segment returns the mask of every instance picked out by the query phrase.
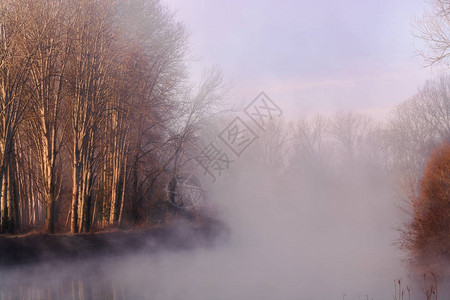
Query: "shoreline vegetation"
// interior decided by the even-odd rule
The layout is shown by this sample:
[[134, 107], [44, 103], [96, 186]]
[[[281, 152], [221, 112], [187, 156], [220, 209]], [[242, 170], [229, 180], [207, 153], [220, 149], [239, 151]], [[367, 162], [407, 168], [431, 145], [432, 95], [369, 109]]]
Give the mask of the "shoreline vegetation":
[[222, 89], [222, 76], [218, 70], [205, 71], [205, 77], [197, 83], [189, 82], [187, 47], [188, 35], [186, 28], [174, 18], [174, 14], [159, 0], [114, 1], [102, 0], [63, 0], [59, 1], [29, 0], [12, 0], [0, 4], [0, 176], [0, 233], [20, 233], [43, 229], [48, 233], [67, 231], [75, 233], [125, 226], [132, 227], [154, 224], [152, 206], [177, 193], [176, 176], [186, 167], [191, 154], [200, 147], [199, 136], [212, 116], [221, 111]]

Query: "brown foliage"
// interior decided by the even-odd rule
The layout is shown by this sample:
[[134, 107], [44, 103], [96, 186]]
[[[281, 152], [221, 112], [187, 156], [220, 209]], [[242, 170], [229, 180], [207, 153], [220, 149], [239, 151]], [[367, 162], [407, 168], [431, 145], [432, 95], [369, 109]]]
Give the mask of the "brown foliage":
[[444, 258], [450, 260], [450, 158], [450, 142], [446, 142], [433, 151], [426, 166], [423, 177], [420, 183], [417, 195], [412, 202], [415, 207], [416, 214], [414, 218], [408, 226], [405, 235], [405, 244], [412, 254], [414, 259], [420, 264], [432, 262]]

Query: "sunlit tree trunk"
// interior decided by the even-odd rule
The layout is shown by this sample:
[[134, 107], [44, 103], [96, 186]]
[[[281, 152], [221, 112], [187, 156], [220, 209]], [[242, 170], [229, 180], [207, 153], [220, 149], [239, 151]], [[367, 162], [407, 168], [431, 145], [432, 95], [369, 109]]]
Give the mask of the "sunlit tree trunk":
[[[15, 172], [14, 153], [16, 145], [15, 139], [18, 128], [23, 119], [23, 115], [27, 107], [26, 86], [29, 75], [30, 62], [32, 58], [32, 53], [25, 53], [20, 50], [23, 42], [23, 28], [17, 24], [17, 19], [9, 16], [15, 13], [10, 10], [14, 9], [2, 4], [0, 14], [0, 183], [1, 191], [0, 195], [1, 209], [1, 231], [6, 232], [12, 232], [16, 229], [15, 227], [13, 198], [15, 193], [13, 179]], [[20, 18], [20, 10], [18, 13]]]
[[72, 166], [73, 170], [72, 201], [72, 213], [71, 232], [89, 231], [90, 223], [90, 214], [92, 195], [93, 175], [95, 171], [95, 155], [98, 148], [98, 142], [96, 138], [98, 127], [101, 123], [105, 108], [104, 106], [106, 91], [105, 77], [108, 57], [106, 51], [111, 38], [109, 28], [110, 17], [106, 6], [93, 0], [89, 0], [76, 4], [77, 14], [75, 18], [74, 38], [75, 42], [71, 76], [72, 77], [73, 99], [71, 100], [73, 157]]
[[65, 5], [65, 1], [58, 2], [50, 1], [48, 2], [38, 3], [30, 8], [28, 30], [29, 47], [35, 48], [35, 57], [32, 61], [31, 70], [32, 97], [33, 101], [32, 109], [33, 115], [33, 136], [41, 167], [42, 189], [44, 193], [44, 200], [46, 207], [46, 218], [45, 225], [47, 232], [51, 233], [55, 232], [55, 209], [59, 193], [58, 189], [60, 178], [56, 172], [58, 161], [58, 156], [62, 143], [62, 125], [63, 119], [61, 115], [63, 107], [65, 83], [67, 75], [66, 68], [68, 62], [70, 49], [70, 41], [69, 30], [65, 29], [64, 18], [69, 9]]

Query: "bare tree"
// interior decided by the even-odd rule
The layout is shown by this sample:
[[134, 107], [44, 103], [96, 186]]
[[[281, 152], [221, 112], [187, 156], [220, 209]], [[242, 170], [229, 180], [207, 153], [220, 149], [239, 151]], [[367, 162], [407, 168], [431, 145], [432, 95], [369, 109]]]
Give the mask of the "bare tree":
[[416, 96], [418, 103], [418, 110], [421, 111], [421, 117], [427, 125], [431, 132], [432, 138], [438, 141], [448, 139], [450, 139], [450, 76], [446, 75], [444, 75], [434, 80], [428, 80]]
[[448, 67], [448, 59], [450, 55], [450, 2], [447, 0], [433, 0], [432, 3], [431, 11], [424, 14], [422, 18], [417, 20], [415, 26], [416, 31], [415, 35], [424, 41], [426, 45], [426, 48], [419, 51], [420, 55], [424, 58], [427, 67], [437, 64], [446, 64]]
[[15, 155], [17, 150], [16, 135], [27, 107], [28, 99], [28, 91], [26, 83], [29, 80], [31, 63], [34, 53], [22, 51], [24, 33], [23, 30], [27, 19], [22, 8], [21, 3], [8, 3], [2, 2], [0, 14], [0, 131], [0, 166], [1, 206], [1, 223], [2, 231], [14, 231], [17, 224], [14, 202], [17, 197], [17, 192], [15, 180], [17, 168]]
[[[141, 222], [144, 218], [144, 203], [152, 201], [153, 195], [153, 185], [164, 171], [164, 167], [167, 163], [162, 154], [166, 153], [171, 140], [169, 129], [169, 124], [177, 122], [175, 112], [177, 103], [176, 99], [180, 97], [184, 80], [184, 70], [183, 59], [185, 54], [187, 37], [185, 29], [182, 25], [174, 22], [172, 13], [166, 11], [159, 1], [124, 1], [120, 10], [124, 15], [120, 15], [122, 29], [127, 38], [130, 45], [136, 45], [140, 60], [133, 66], [139, 70], [135, 81], [137, 89], [133, 99], [130, 114], [131, 127], [128, 134], [129, 142], [127, 158], [127, 181], [126, 188], [130, 191], [129, 202], [130, 212], [133, 222]], [[127, 16], [131, 11], [136, 18], [130, 22]], [[139, 31], [135, 31], [135, 27], [141, 27]]]
[[73, 174], [71, 221], [71, 232], [88, 231], [90, 224], [92, 192], [94, 177], [94, 166], [99, 124], [105, 110], [105, 101], [108, 87], [105, 81], [110, 63], [109, 59], [114, 56], [109, 52], [112, 39], [110, 11], [107, 2], [99, 2], [92, 0], [84, 0], [73, 3], [71, 9], [76, 12], [74, 16], [73, 37], [73, 47], [70, 68], [70, 83], [73, 96], [70, 100], [71, 113]]
[[450, 139], [450, 123], [449, 116], [450, 114], [449, 93], [450, 82], [448, 77], [444, 76], [436, 80], [428, 81], [420, 91], [410, 99], [397, 106], [389, 117], [387, 138], [388, 140], [389, 154], [392, 158], [392, 169], [396, 169], [404, 174], [408, 173], [410, 177], [420, 177], [424, 167], [427, 157], [431, 154], [432, 149], [444, 141]]
[[318, 162], [322, 160], [323, 152], [323, 145], [328, 133], [329, 129], [329, 120], [322, 115], [317, 115], [310, 120], [302, 119], [298, 121], [294, 130], [293, 135], [293, 140], [296, 151], [300, 152], [299, 154], [306, 159], [312, 160]]
[[204, 135], [207, 135], [208, 125], [222, 117], [233, 109], [225, 109], [223, 101], [225, 99], [227, 91], [223, 84], [221, 72], [214, 68], [204, 72], [199, 88], [193, 91], [190, 88], [183, 98], [179, 100], [178, 105], [176, 121], [170, 126], [170, 143], [169, 154], [166, 158], [166, 172], [170, 180], [168, 186], [168, 194], [171, 195], [171, 201], [174, 202], [173, 196], [177, 187], [177, 176], [183, 170], [184, 172], [193, 171], [188, 168], [195, 168], [197, 159], [202, 147]]
[[55, 207], [60, 193], [60, 177], [57, 173], [58, 155], [61, 151], [64, 126], [66, 124], [63, 114], [66, 89], [65, 84], [67, 80], [67, 67], [71, 44], [70, 30], [64, 20], [68, 11], [67, 2], [63, 1], [58, 2], [54, 1], [35, 1], [27, 3], [27, 16], [30, 20], [26, 29], [27, 42], [25, 52], [34, 52], [34, 56], [31, 61], [30, 78], [32, 106], [30, 106], [32, 115], [29, 124], [32, 130], [35, 147], [40, 164], [40, 175], [43, 186], [44, 200], [47, 208], [46, 219], [46, 231], [53, 233], [55, 229]]
[[260, 135], [257, 141], [249, 152], [254, 153], [254, 157], [265, 170], [276, 173], [277, 172], [279, 173], [285, 170], [287, 163], [288, 154], [290, 150], [290, 145], [292, 134], [290, 124], [285, 121], [282, 117], [278, 117], [269, 120], [265, 129], [264, 133]]
[[340, 113], [336, 114], [332, 122], [330, 129], [331, 134], [343, 147], [344, 152], [347, 157], [348, 158], [352, 159], [357, 152], [364, 140], [370, 128], [372, 120], [369, 116], [361, 114], [350, 113]]

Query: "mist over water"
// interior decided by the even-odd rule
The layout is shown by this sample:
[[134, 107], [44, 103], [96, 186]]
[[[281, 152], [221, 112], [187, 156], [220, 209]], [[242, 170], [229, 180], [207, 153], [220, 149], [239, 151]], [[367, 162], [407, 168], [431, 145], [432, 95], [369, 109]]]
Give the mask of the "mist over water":
[[[421, 273], [412, 271], [406, 258], [416, 259], [424, 269], [436, 267], [443, 252], [448, 257], [450, 246], [443, 250], [449, 230], [427, 239], [435, 230], [423, 231], [420, 212], [428, 213], [421, 191], [425, 165], [435, 147], [450, 138], [450, 76], [428, 82], [407, 101], [419, 83], [433, 72], [424, 71], [411, 41], [409, 20], [423, 11], [422, 1], [391, 1], [312, 4], [307, 1], [227, 1], [132, 0], [32, 1], [17, 0], [1, 4], [0, 111], [0, 204], [0, 299], [151, 299], [216, 300], [305, 299], [424, 299]], [[184, 210], [196, 197], [184, 197], [179, 182], [204, 157], [212, 168], [227, 152], [233, 163], [213, 182], [202, 176], [201, 181], [208, 205], [199, 211]], [[436, 42], [430, 29], [447, 41], [450, 16], [445, 5], [424, 19], [424, 36], [418, 46]], [[216, 140], [224, 146], [212, 160], [204, 150]], [[211, 227], [224, 223], [226, 228], [211, 242]], [[401, 287], [411, 286], [411, 298], [393, 296]], [[430, 263], [414, 253], [429, 248], [434, 260]], [[197, 60], [197, 50], [207, 64], [219, 65], [200, 74], [202, 59]], [[449, 55], [436, 58], [423, 56], [432, 65], [442, 59], [447, 69]], [[446, 297], [445, 278], [439, 278], [439, 299]], [[182, 19], [193, 24], [193, 45]], [[406, 251], [399, 250], [400, 227], [402, 231]], [[425, 238], [414, 240], [419, 230]], [[442, 53], [431, 46], [431, 54]], [[410, 186], [400, 188], [398, 181]]]
[[83, 262], [58, 264], [2, 270], [0, 274], [3, 286], [23, 293], [34, 289], [34, 296], [30, 299], [43, 299], [36, 295], [49, 293], [70, 299], [191, 299], [341, 299], [363, 299], [367, 294], [370, 299], [391, 299], [394, 292], [393, 280], [403, 278], [405, 284], [410, 283], [403, 260], [406, 256], [392, 244], [398, 237], [395, 228], [401, 224], [400, 213], [395, 204], [395, 188], [383, 171], [356, 165], [340, 167], [332, 171], [320, 171], [313, 169], [304, 169], [301, 176], [290, 174], [280, 175], [252, 162], [250, 154], [237, 162], [236, 166], [210, 187], [209, 199], [219, 212], [219, 216], [230, 228], [231, 234], [229, 238], [218, 242], [212, 247], [201, 247], [191, 250], [164, 251], [156, 254], [141, 254]]

